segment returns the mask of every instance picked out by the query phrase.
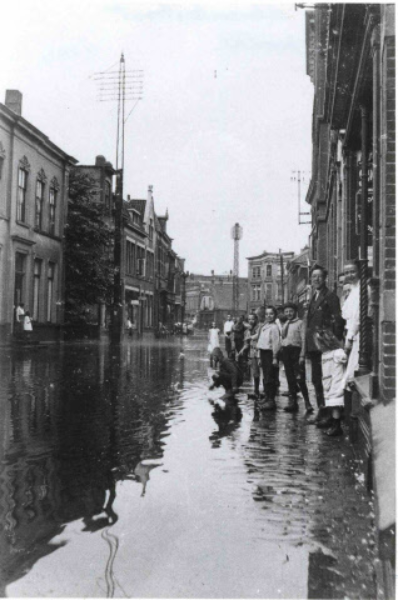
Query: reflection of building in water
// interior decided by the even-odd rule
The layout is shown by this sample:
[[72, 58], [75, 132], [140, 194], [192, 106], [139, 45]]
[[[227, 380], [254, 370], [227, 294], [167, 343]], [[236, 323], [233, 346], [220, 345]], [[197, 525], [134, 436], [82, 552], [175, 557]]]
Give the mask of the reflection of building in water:
[[[8, 362], [0, 361], [3, 388], [10, 401], [1, 403], [0, 449], [3, 465], [0, 481], [0, 526], [4, 532], [0, 542], [0, 557], [4, 586], [21, 577], [41, 557], [57, 549], [50, 542], [68, 522], [83, 519], [83, 531], [97, 531], [116, 522], [117, 516], [113, 508], [117, 492], [117, 482], [129, 476], [145, 484], [149, 477], [148, 458], [161, 458], [163, 451], [162, 439], [166, 434], [168, 426], [167, 410], [179, 401], [173, 386], [173, 378], [178, 376], [171, 353], [164, 349], [157, 363], [157, 347], [137, 347], [127, 363], [124, 347], [112, 348], [97, 345], [84, 348], [65, 349], [57, 356], [46, 351], [28, 358], [12, 356]], [[157, 372], [158, 362], [162, 363], [158, 388], [147, 374]]]

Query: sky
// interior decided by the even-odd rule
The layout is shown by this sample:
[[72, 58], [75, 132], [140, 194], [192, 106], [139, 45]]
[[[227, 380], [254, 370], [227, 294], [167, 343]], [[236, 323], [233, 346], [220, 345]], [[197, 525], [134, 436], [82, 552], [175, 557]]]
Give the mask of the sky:
[[153, 186], [156, 212], [161, 215], [169, 211], [168, 231], [177, 254], [186, 258], [186, 269], [195, 273], [226, 272], [233, 268], [232, 226], [238, 221], [243, 229], [240, 251], [240, 275], [247, 275], [247, 257], [266, 251], [300, 251], [308, 241], [309, 225], [298, 225], [298, 187], [291, 179], [292, 171], [303, 170], [302, 211], [308, 210], [304, 198], [310, 176], [313, 87], [306, 73], [305, 30], [304, 10], [294, 10], [294, 3], [190, 1], [177, 3], [125, 0], [70, 0], [66, 2], [15, 0], [11, 3], [1, 0], [2, 50], [0, 54], [0, 101], [4, 102], [6, 89], [19, 89], [23, 94], [23, 116], [50, 137], [52, 141], [83, 164], [93, 164], [97, 155], [102, 154], [115, 165], [117, 102], [98, 102], [98, 83], [93, 74], [117, 69], [121, 53], [125, 55], [126, 69], [144, 70], [143, 100], [126, 102], [126, 117], [134, 107], [125, 125], [125, 194], [135, 198], [146, 198], [149, 184]]

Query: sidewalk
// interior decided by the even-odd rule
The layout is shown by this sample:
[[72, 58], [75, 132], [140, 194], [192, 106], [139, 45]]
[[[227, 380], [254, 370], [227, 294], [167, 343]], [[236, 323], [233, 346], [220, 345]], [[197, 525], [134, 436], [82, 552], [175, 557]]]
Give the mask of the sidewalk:
[[376, 500], [376, 523], [378, 531], [378, 550], [380, 561], [376, 566], [377, 580], [379, 591], [378, 596], [382, 598], [395, 598], [395, 516], [396, 499], [395, 486], [396, 482], [395, 471], [395, 401], [387, 405], [379, 404], [370, 411], [371, 422], [374, 480], [374, 484]]

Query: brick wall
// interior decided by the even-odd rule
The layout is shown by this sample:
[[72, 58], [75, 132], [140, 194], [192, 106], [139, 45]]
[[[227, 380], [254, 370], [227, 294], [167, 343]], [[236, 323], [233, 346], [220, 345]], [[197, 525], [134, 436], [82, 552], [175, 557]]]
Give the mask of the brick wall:
[[381, 398], [385, 403], [395, 397], [396, 369], [395, 289], [396, 285], [396, 263], [395, 256], [396, 250], [395, 195], [396, 191], [395, 172], [396, 167], [395, 146], [395, 35], [390, 35], [384, 38], [382, 46], [382, 103], [381, 107], [382, 125], [381, 161], [382, 165], [381, 181], [382, 203], [381, 254], [381, 294], [380, 329], [381, 333], [380, 356], [380, 386]]

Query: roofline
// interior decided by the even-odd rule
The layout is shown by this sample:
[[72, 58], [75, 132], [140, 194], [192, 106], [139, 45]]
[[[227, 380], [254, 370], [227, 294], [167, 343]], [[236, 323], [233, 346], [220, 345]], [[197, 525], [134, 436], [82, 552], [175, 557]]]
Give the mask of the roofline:
[[273, 256], [280, 256], [295, 255], [294, 251], [286, 251], [281, 253], [277, 252], [265, 252], [260, 255], [250, 257], [246, 257], [246, 260], [251, 260], [263, 258]]
[[53, 142], [42, 132], [23, 117], [15, 113], [4, 104], [0, 102], [0, 113], [2, 112], [15, 126], [18, 126], [28, 134], [35, 137], [40, 140], [43, 146], [47, 146], [49, 150], [62, 157], [62, 159], [67, 161], [72, 165], [77, 165], [78, 160], [68, 154]]

